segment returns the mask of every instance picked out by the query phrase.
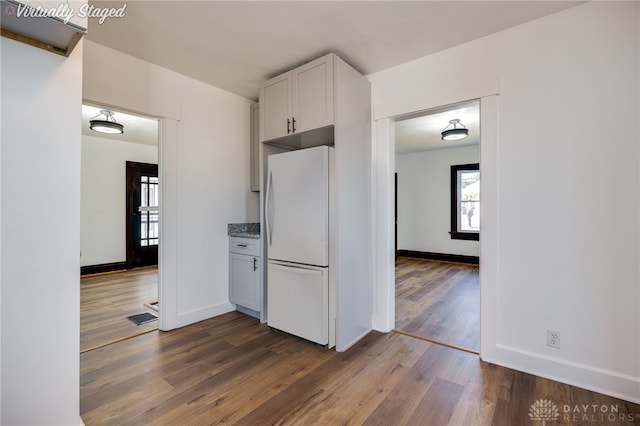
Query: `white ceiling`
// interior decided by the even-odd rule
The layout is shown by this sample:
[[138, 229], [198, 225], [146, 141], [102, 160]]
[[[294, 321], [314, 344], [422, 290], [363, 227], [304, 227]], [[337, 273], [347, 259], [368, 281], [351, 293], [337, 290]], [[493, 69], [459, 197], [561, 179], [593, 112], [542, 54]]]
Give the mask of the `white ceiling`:
[[[402, 120], [395, 123], [395, 153], [400, 154], [406, 154], [437, 149], [443, 149], [480, 144], [480, 112], [478, 100], [466, 103], [455, 105], [446, 109], [428, 112], [423, 115]], [[468, 128], [469, 132], [468, 137], [457, 141], [441, 141], [441, 132], [449, 123], [453, 119], [460, 119], [461, 124]]]
[[107, 134], [94, 131], [89, 128], [89, 121], [97, 116], [100, 119], [104, 119], [104, 115], [99, 114], [101, 109], [109, 110], [109, 108], [100, 107], [82, 104], [82, 134], [85, 135], [107, 139], [123, 141], [148, 145], [153, 145], [157, 146], [158, 140], [158, 121], [159, 120], [112, 110], [116, 121], [124, 126], [124, 134]]
[[260, 82], [330, 51], [335, 52], [365, 75], [391, 67], [561, 10], [582, 3], [578, 1], [289, 1], [127, 1], [88, 1], [98, 7], [121, 7], [126, 3], [125, 18], [108, 18], [101, 26], [96, 18], [89, 18], [88, 39], [256, 101]]

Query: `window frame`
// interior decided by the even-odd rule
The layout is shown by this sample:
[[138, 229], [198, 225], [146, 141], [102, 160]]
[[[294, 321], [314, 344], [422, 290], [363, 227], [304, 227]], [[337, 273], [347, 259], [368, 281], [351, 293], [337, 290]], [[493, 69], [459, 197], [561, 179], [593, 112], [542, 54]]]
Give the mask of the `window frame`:
[[460, 227], [458, 209], [459, 199], [458, 201], [459, 188], [458, 175], [460, 171], [475, 171], [480, 172], [480, 168], [479, 163], [469, 163], [471, 164], [451, 165], [451, 178], [450, 182], [451, 190], [451, 228], [450, 232], [451, 239], [479, 241], [480, 237], [480, 231], [459, 231]]

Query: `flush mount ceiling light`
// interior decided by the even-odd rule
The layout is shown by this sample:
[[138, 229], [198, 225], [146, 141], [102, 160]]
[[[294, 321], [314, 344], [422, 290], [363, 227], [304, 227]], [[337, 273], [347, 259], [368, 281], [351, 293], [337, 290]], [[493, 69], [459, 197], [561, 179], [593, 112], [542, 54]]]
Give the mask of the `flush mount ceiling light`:
[[449, 125], [446, 126], [441, 133], [441, 139], [446, 141], [450, 141], [462, 139], [468, 137], [468, 129], [461, 123], [459, 119], [454, 119], [449, 121]]
[[[100, 114], [92, 119], [90, 121], [90, 129], [98, 132], [112, 134], [120, 134], [124, 133], [124, 126], [121, 124], [116, 122], [112, 111], [104, 110], [100, 110]], [[104, 116], [104, 119], [96, 119], [102, 116]]]

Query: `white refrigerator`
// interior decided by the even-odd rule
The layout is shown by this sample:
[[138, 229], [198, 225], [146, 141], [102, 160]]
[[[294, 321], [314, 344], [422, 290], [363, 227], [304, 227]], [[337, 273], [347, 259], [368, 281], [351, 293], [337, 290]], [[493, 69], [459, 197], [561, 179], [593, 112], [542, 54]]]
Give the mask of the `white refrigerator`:
[[269, 156], [265, 202], [265, 216], [268, 266], [267, 273], [267, 309], [269, 326], [327, 347], [335, 346], [334, 328], [334, 299], [330, 293], [329, 265], [330, 169], [333, 149], [326, 145]]

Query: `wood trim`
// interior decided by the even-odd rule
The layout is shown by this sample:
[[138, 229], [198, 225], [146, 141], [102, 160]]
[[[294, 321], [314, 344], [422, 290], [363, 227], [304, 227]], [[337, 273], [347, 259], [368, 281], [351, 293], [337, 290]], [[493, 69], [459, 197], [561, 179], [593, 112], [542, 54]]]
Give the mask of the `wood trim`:
[[479, 163], [470, 163], [472, 164], [456, 165], [451, 165], [451, 175], [450, 179], [451, 193], [450, 197], [451, 205], [450, 209], [451, 227], [450, 235], [452, 239], [465, 240], [472, 240], [479, 241], [479, 236], [480, 232], [461, 232], [457, 231], [458, 227], [458, 196], [457, 179], [458, 171], [465, 170], [480, 170]]
[[109, 263], [95, 265], [81, 266], [80, 271], [81, 276], [112, 272], [118, 271], [122, 271], [127, 269], [125, 260], [121, 262], [117, 262]]
[[101, 348], [128, 340], [147, 334], [156, 331], [158, 331], [158, 327], [138, 333], [133, 335], [121, 338], [88, 348], [80, 351], [80, 354], [82, 354]]
[[395, 257], [397, 260], [398, 254], [398, 174], [396, 171], [394, 174], [394, 247]]
[[478, 351], [447, 343], [434, 339], [418, 335], [400, 330], [396, 329], [393, 329], [393, 332], [404, 335], [421, 340], [436, 344], [450, 348], [466, 352], [477, 355], [479, 355]]
[[479, 232], [449, 232], [452, 239], [463, 240], [479, 241]]
[[417, 258], [442, 261], [456, 263], [462, 263], [466, 264], [479, 265], [479, 256], [474, 256], [451, 254], [442, 253], [426, 252], [410, 250], [404, 250], [400, 249], [402, 250], [398, 250], [398, 256]]
[[3, 28], [0, 31], [0, 35], [41, 49], [66, 57], [68, 57], [71, 53], [84, 34], [82, 33], [76, 33], [70, 41], [69, 45], [65, 48], [61, 48], [54, 46], [42, 41], [37, 40], [27, 36], [21, 35]]

